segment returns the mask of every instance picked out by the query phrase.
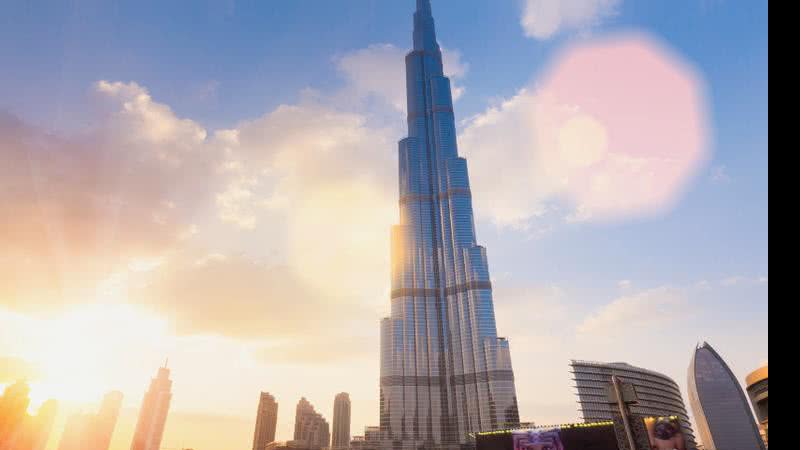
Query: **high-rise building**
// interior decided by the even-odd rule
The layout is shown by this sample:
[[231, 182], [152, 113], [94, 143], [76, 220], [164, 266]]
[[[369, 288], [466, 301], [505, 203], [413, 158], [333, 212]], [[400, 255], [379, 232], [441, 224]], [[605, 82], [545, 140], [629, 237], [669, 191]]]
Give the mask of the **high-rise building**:
[[58, 410], [58, 404], [56, 400], [48, 400], [40, 406], [35, 417], [30, 418], [31, 425], [30, 429], [31, 431], [28, 448], [31, 450], [44, 450], [47, 445]]
[[86, 450], [108, 450], [110, 446], [111, 441], [117, 422], [122, 404], [123, 394], [117, 391], [106, 393], [103, 400], [99, 411], [95, 419], [95, 425], [92, 434], [92, 448]]
[[383, 446], [394, 448], [455, 448], [467, 443], [469, 433], [517, 426], [519, 415], [508, 341], [497, 334], [486, 250], [477, 244], [469, 179], [466, 160], [458, 155], [450, 80], [444, 76], [441, 50], [437, 41], [430, 0], [418, 0], [414, 18], [413, 49], [406, 58], [409, 137], [399, 142], [399, 188], [400, 224], [392, 228], [391, 316], [381, 322], [380, 424]]
[[759, 423], [761, 434], [768, 448], [769, 403], [768, 398], [768, 365], [758, 369], [749, 375], [746, 380], [748, 393]]
[[152, 379], [149, 389], [144, 396], [132, 443], [131, 450], [159, 450], [165, 427], [172, 395], [171, 391], [172, 383], [169, 370], [166, 366], [159, 369], [156, 377]]
[[30, 389], [27, 383], [20, 381], [7, 387], [0, 399], [0, 450], [43, 450], [47, 443], [57, 411], [57, 402], [53, 400], [48, 400], [41, 405], [34, 417], [26, 413], [30, 403], [29, 395]]
[[88, 414], [74, 414], [68, 418], [61, 436], [58, 450], [81, 450], [89, 447], [89, 435], [92, 429], [93, 417]]
[[317, 413], [312, 405], [304, 398], [304, 397], [299, 401], [296, 410], [294, 441], [301, 443], [305, 448], [318, 449], [330, 448], [330, 428], [328, 423], [321, 414]]
[[58, 450], [108, 450], [120, 410], [123, 397], [122, 393], [114, 391], [105, 395], [99, 410], [97, 414], [75, 414], [69, 418], [62, 434]]
[[20, 438], [27, 418], [27, 410], [30, 403], [30, 389], [27, 383], [20, 381], [6, 387], [0, 400], [0, 450], [4, 450], [12, 445], [12, 443]]
[[345, 449], [349, 448], [350, 442], [351, 402], [348, 393], [340, 393], [335, 396], [334, 405], [333, 427], [332, 444], [332, 449]]
[[679, 417], [688, 444], [693, 448], [695, 441], [689, 416], [678, 384], [670, 378], [657, 372], [633, 366], [623, 362], [607, 363], [572, 360], [571, 369], [576, 386], [581, 411], [584, 421], [588, 423], [612, 421], [618, 408], [609, 401], [607, 393], [611, 386], [613, 376], [632, 386], [636, 397], [635, 402], [629, 405], [630, 413], [638, 416], [651, 417]]
[[764, 450], [765, 446], [761, 437], [748, 401], [741, 386], [731, 370], [718, 353], [707, 342], [697, 347], [690, 364], [688, 378], [690, 400], [700, 437], [707, 450]]
[[277, 420], [278, 406], [274, 396], [266, 392], [262, 392], [259, 401], [254, 435], [253, 450], [266, 450], [267, 445], [275, 440]]

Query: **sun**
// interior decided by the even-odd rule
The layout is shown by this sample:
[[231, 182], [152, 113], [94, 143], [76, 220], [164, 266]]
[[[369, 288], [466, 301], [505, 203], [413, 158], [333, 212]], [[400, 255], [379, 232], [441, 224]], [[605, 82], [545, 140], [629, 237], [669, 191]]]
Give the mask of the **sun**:
[[37, 334], [25, 344], [25, 357], [38, 368], [39, 378], [30, 383], [32, 406], [51, 398], [70, 404], [92, 404], [98, 402], [106, 392], [119, 389], [120, 375], [136, 362], [136, 350], [143, 345], [150, 348], [164, 333], [165, 323], [147, 315], [131, 305], [114, 303], [106, 304], [102, 303], [75, 308], [60, 316], [36, 321]]

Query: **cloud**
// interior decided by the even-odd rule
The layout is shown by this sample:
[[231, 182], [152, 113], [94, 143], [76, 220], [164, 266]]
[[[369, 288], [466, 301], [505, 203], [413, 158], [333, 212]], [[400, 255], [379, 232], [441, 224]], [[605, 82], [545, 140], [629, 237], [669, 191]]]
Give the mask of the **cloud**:
[[[47, 315], [57, 310], [95, 302], [130, 302], [146, 306], [169, 318], [179, 335], [209, 334], [278, 342], [294, 330], [314, 329], [322, 335], [332, 331], [329, 320], [349, 327], [359, 320], [375, 322], [384, 303], [388, 276], [388, 229], [396, 221], [394, 132], [369, 126], [365, 116], [313, 98], [296, 105], [283, 105], [259, 118], [242, 122], [233, 128], [209, 132], [194, 121], [178, 117], [138, 84], [101, 81], [94, 88], [99, 107], [92, 128], [74, 137], [52, 136], [9, 115], [0, 116], [0, 188], [0, 206], [15, 213], [15, 220], [0, 222], [0, 275], [0, 305], [11, 310]], [[309, 342], [304, 356], [319, 350], [321, 342]], [[253, 236], [259, 236], [264, 249], [252, 248]]]
[[662, 287], [620, 297], [611, 302], [587, 317], [577, 327], [577, 332], [580, 337], [591, 339], [606, 339], [624, 336], [637, 332], [645, 332], [652, 335], [657, 329], [662, 329], [679, 320], [686, 317], [689, 304], [685, 294], [679, 290], [667, 287]]
[[136, 84], [100, 81], [94, 86], [99, 108], [91, 128], [73, 136], [57, 136], [27, 124], [9, 114], [0, 114], [0, 209], [13, 212], [14, 219], [0, 222], [0, 244], [3, 248], [0, 294], [3, 304], [29, 310], [40, 305], [81, 301], [94, 296], [93, 288], [108, 275], [136, 259], [151, 257], [175, 242], [188, 226], [186, 212], [200, 207], [216, 187], [212, 175], [215, 155], [207, 145], [205, 130], [193, 121], [179, 118], [166, 106], [153, 101], [147, 90]]
[[719, 283], [722, 287], [751, 286], [756, 285], [768, 285], [768, 277], [766, 276], [751, 277], [745, 276], [732, 276], [721, 280]]
[[[335, 59], [337, 68], [348, 83], [344, 95], [353, 95], [358, 98], [364, 99], [374, 97], [389, 104], [395, 110], [405, 112], [406, 104], [405, 56], [409, 51], [390, 44], [376, 44], [363, 49], [355, 50]], [[442, 48], [445, 75], [451, 78], [453, 85], [453, 95], [455, 100], [461, 97], [466, 89], [458, 83], [465, 77], [469, 67], [462, 59], [460, 51]]]
[[527, 37], [539, 39], [548, 39], [563, 31], [572, 30], [583, 30], [597, 25], [609, 17], [615, 15], [621, 0], [526, 0], [521, 23]]
[[506, 100], [467, 121], [460, 139], [462, 151], [470, 161], [477, 213], [501, 225], [524, 227], [535, 217], [544, 215], [557, 204], [566, 204], [571, 211], [566, 218], [571, 221], [613, 221], [662, 214], [671, 209], [708, 157], [709, 143], [705, 95], [701, 79], [692, 68], [651, 38], [640, 34], [628, 34], [570, 46], [557, 58], [542, 78]]
[[181, 335], [219, 335], [231, 338], [258, 341], [269, 340], [272, 347], [306, 348], [308, 354], [325, 347], [321, 341], [314, 349], [303, 345], [304, 336], [329, 336], [338, 327], [349, 327], [372, 312], [348, 298], [340, 298], [334, 293], [317, 290], [309, 284], [290, 267], [265, 264], [246, 257], [215, 254], [198, 256], [188, 252], [178, 256], [173, 256], [169, 262], [152, 273], [133, 280], [134, 287], [130, 298], [154, 311], [161, 317], [169, 318], [175, 332]]
[[0, 356], [0, 384], [5, 383], [12, 383], [20, 380], [31, 381], [37, 379], [39, 375], [37, 368], [33, 365], [22, 359], [14, 357], [6, 357]]
[[278, 257], [305, 283], [334, 295], [343, 295], [353, 298], [375, 297], [381, 293], [388, 279], [388, 230], [396, 218], [395, 196], [394, 149], [390, 131], [368, 127], [365, 117], [313, 103], [281, 107], [261, 118], [243, 123], [226, 133], [236, 138], [227, 140], [224, 150], [230, 183], [217, 199], [221, 219], [272, 237]]

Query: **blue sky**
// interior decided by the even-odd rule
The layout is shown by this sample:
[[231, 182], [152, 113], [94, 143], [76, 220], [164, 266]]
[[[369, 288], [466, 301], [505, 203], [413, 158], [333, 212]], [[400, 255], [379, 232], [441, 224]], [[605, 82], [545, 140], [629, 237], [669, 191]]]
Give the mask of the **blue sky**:
[[[378, 279], [358, 293], [342, 290], [340, 297], [367, 299], [347, 302], [348, 308], [370, 312], [358, 326], [365, 341], [376, 337], [378, 318], [388, 310], [385, 226], [394, 219], [395, 142], [404, 136], [402, 113], [390, 107], [379, 87], [367, 92], [345, 67], [360, 60], [375, 69], [386, 56], [396, 61], [410, 45], [412, 2], [395, 0], [191, 1], [6, 1], [0, 7], [0, 111], [24, 123], [36, 137], [51, 136], [54, 153], [69, 159], [71, 148], [117, 142], [122, 152], [144, 149], [120, 134], [155, 117], [182, 133], [164, 145], [164, 152], [182, 151], [181, 141], [203, 129], [192, 158], [213, 160], [216, 149], [229, 146], [217, 130], [237, 130], [243, 137], [224, 167], [240, 170], [235, 177], [210, 181], [202, 190], [191, 183], [202, 169], [179, 173], [150, 197], [130, 194], [124, 201], [148, 211], [151, 202], [179, 212], [167, 225], [201, 230], [189, 241], [113, 246], [89, 269], [97, 281], [120, 275], [129, 260], [155, 261], [154, 267], [183, 267], [176, 260], [218, 261], [235, 256], [291, 268], [303, 262], [296, 254], [326, 243], [294, 243], [292, 230], [317, 231], [306, 222], [319, 220], [308, 208], [355, 194], [355, 205], [381, 204], [376, 210], [351, 210], [352, 221], [333, 227], [335, 233], [357, 222], [367, 244], [352, 235], [342, 240], [361, 248], [376, 247], [375, 255], [347, 254], [345, 260], [379, 261], [380, 270], [343, 277]], [[433, 0], [440, 42], [459, 67], [452, 77], [463, 92], [455, 106], [462, 130], [479, 130], [474, 121], [498, 107], [509, 118], [504, 103], [537, 86], [568, 50], [632, 32], [643, 33], [693, 70], [705, 92], [710, 157], [673, 191], [674, 200], [654, 214], [634, 214], [609, 220], [569, 220], [563, 192], [548, 197], [546, 215], [527, 214], [523, 226], [510, 224], [489, 212], [489, 202], [476, 198], [478, 239], [487, 246], [495, 285], [499, 332], [509, 335], [518, 372], [539, 366], [532, 361], [547, 361], [548, 374], [519, 378], [522, 416], [543, 422], [576, 418], [566, 379], [569, 358], [625, 360], [673, 375], [683, 385], [693, 343], [706, 338], [729, 360], [740, 378], [768, 359], [768, 9], [767, 1], [693, 0], [679, 3], [663, 0], [569, 0], [602, 6], [577, 26], [562, 25], [552, 36], [529, 36], [521, 24], [528, 1]], [[353, 192], [335, 180], [333, 194], [292, 197], [274, 186], [292, 192], [317, 186], [316, 171], [296, 179], [241, 172], [240, 165], [255, 164], [280, 145], [301, 149], [310, 144], [273, 139], [269, 133], [289, 128], [296, 120], [329, 124], [319, 136], [340, 136], [344, 149], [329, 170], [355, 171]], [[168, 317], [171, 343], [198, 336], [216, 336], [221, 341], [210, 347], [277, 348], [280, 336], [243, 334], [209, 325], [172, 304], [165, 308], [140, 301], [132, 280], [120, 301], [143, 305], [157, 317]], [[656, 308], [666, 319], [637, 329], [638, 337], [609, 335], [588, 344], [578, 334], [608, 332], [604, 311], [615, 311], [614, 302], [640, 309]], [[354, 430], [375, 421], [374, 389], [347, 386], [315, 391], [323, 403], [341, 390], [354, 390]], [[24, 300], [0, 302], [0, 306], [35, 321], [85, 306], [86, 301], [60, 298], [57, 309], [44, 300], [36, 311], [18, 307]], [[249, 392], [270, 387], [253, 383], [232, 400], [214, 399], [225, 413], [246, 416], [251, 408]], [[368, 386], [378, 357], [368, 344], [360, 344], [358, 362]], [[505, 193], [486, 182], [472, 157], [473, 191]], [[113, 114], [143, 94], [150, 96], [135, 110], [145, 115], [134, 119]], [[304, 393], [282, 376], [276, 376], [288, 404]], [[151, 371], [148, 367], [138, 379], [130, 379], [132, 406]], [[211, 412], [195, 400], [177, 400], [176, 407], [191, 411]], [[253, 355], [246, 357], [257, 361], [256, 375], [281, 372]], [[0, 352], [25, 358], [20, 349], [0, 337]], [[286, 155], [266, 164], [271, 171], [295, 166]], [[469, 145], [482, 140], [469, 133], [462, 141], [469, 157], [482, 149]], [[636, 75], [637, 64], [618, 66], [620, 74]], [[129, 237], [124, 226], [114, 225], [120, 243]], [[227, 203], [242, 193], [253, 204]], [[142, 357], [157, 364], [161, 357], [153, 350]], [[497, 171], [518, 162], [500, 159]], [[151, 233], [137, 227], [130, 240]], [[185, 382], [188, 393], [203, 389]], [[186, 362], [186, 370], [195, 370], [197, 362]], [[364, 60], [352, 57], [369, 48]], [[322, 251], [334, 256], [342, 247]], [[302, 277], [297, 285], [315, 285]], [[552, 394], [546, 386], [560, 382]], [[255, 217], [242, 217], [256, 207]], [[684, 128], [680, 116], [673, 126]]]

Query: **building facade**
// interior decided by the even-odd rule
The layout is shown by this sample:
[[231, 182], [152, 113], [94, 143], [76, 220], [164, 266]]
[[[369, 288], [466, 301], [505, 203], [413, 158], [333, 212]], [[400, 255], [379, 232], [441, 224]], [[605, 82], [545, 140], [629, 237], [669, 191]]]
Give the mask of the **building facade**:
[[769, 421], [768, 381], [768, 366], [764, 366], [749, 375], [746, 380], [747, 390], [758, 420], [761, 433], [767, 447], [769, 444], [769, 433], [768, 429]]
[[364, 429], [364, 435], [365, 441], [371, 444], [375, 444], [375, 443], [380, 441], [380, 426], [366, 426]]
[[17, 382], [6, 387], [0, 400], [0, 450], [4, 450], [12, 445], [14, 441], [18, 440], [27, 419], [27, 411], [30, 401], [30, 388], [26, 382]]
[[69, 418], [62, 433], [58, 449], [63, 450], [108, 450], [120, 411], [123, 397], [122, 393], [114, 391], [105, 395], [97, 414], [76, 414]]
[[391, 232], [391, 315], [381, 322], [380, 426], [382, 447], [395, 449], [456, 448], [469, 443], [469, 433], [517, 426], [519, 418], [514, 379], [508, 341], [497, 334], [486, 249], [477, 244], [467, 163], [458, 153], [450, 80], [443, 74], [442, 54], [436, 36], [430, 0], [418, 0], [414, 16], [413, 49], [406, 58], [408, 121], [408, 137], [399, 143], [399, 191], [400, 222]]
[[261, 392], [257, 411], [257, 415], [253, 443], [253, 450], [265, 450], [268, 444], [275, 441], [277, 423], [278, 405], [274, 396], [265, 392]]
[[638, 416], [655, 417], [668, 417], [675, 416], [679, 418], [688, 444], [693, 448], [696, 444], [692, 427], [680, 389], [676, 382], [670, 378], [657, 372], [640, 368], [624, 363], [606, 363], [572, 360], [571, 370], [576, 387], [581, 413], [585, 422], [590, 423], [614, 420], [614, 412], [619, 409], [608, 400], [607, 391], [611, 385], [611, 376], [616, 376], [625, 383], [634, 387], [637, 402], [629, 405], [630, 413]]
[[156, 377], [151, 380], [150, 386], [144, 397], [138, 419], [133, 440], [131, 446], [131, 450], [159, 450], [163, 436], [172, 396], [171, 390], [172, 382], [169, 369], [165, 367], [160, 367]]
[[707, 342], [697, 347], [690, 364], [688, 378], [690, 400], [701, 440], [707, 450], [763, 450], [765, 447], [749, 404], [740, 384], [729, 367], [717, 352]]
[[335, 396], [334, 403], [333, 430], [332, 441], [332, 449], [346, 449], [350, 447], [351, 403], [348, 393], [341, 393]]
[[295, 442], [308, 448], [315, 449], [322, 449], [330, 447], [330, 428], [328, 423], [321, 414], [317, 413], [312, 405], [308, 402], [306, 398], [301, 398], [297, 406], [296, 411], [294, 438]]
[[43, 403], [37, 411], [36, 415], [29, 415], [27, 412], [30, 401], [29, 396], [30, 388], [26, 382], [17, 382], [6, 387], [3, 394], [0, 398], [0, 450], [45, 450], [55, 419], [58, 407], [56, 400], [49, 400]]
[[116, 391], [105, 394], [101, 406], [95, 420], [95, 428], [93, 432], [93, 445], [92, 450], [108, 450], [110, 446], [111, 441], [118, 419], [123, 399], [123, 393]]
[[30, 432], [26, 447], [21, 445], [20, 450], [44, 450], [47, 446], [56, 417], [58, 410], [58, 401], [50, 399], [43, 403], [37, 411], [36, 416], [29, 418], [30, 422]]
[[350, 450], [378, 450], [381, 445], [381, 435], [379, 426], [366, 426], [364, 430], [364, 436], [354, 436], [350, 443]]

